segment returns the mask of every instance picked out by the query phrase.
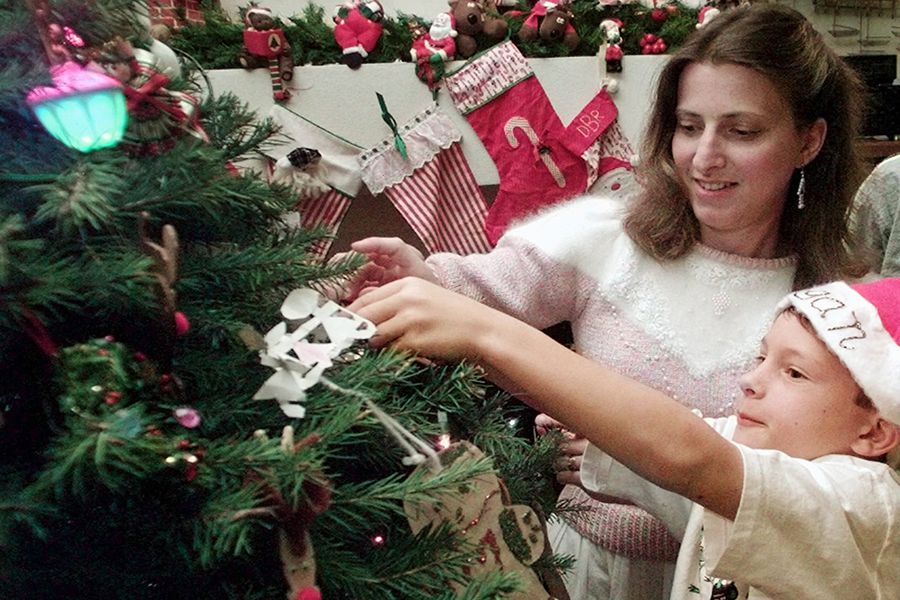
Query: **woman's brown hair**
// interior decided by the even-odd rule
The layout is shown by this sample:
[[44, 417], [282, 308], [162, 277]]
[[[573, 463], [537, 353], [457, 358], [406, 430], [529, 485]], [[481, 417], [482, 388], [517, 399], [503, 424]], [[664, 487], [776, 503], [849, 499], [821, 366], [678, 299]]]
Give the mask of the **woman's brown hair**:
[[[788, 103], [798, 130], [822, 118], [827, 124], [826, 139], [817, 156], [805, 166], [805, 209], [797, 209], [796, 202], [786, 201], [780, 225], [779, 253], [798, 255], [798, 266], [794, 282], [796, 289], [848, 276], [859, 276], [864, 270], [855, 255], [856, 244], [849, 231], [848, 222], [852, 198], [863, 176], [862, 164], [856, 145], [864, 110], [864, 88], [855, 72], [826, 45], [803, 14], [778, 4], [761, 4], [727, 10], [693, 34], [661, 70], [641, 152], [641, 159], [637, 171], [643, 190], [630, 206], [624, 222], [625, 231], [642, 249], [661, 260], [675, 259], [687, 253], [700, 238], [700, 227], [676, 173], [671, 148], [676, 125], [679, 81], [684, 68], [692, 63], [733, 64], [749, 67], [770, 79]], [[799, 171], [792, 182], [791, 190], [797, 190]]]

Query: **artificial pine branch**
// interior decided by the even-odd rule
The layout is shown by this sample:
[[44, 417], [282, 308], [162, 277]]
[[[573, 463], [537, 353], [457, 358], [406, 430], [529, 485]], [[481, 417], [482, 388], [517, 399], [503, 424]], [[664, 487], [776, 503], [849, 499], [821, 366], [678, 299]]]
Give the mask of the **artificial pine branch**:
[[[254, 393], [272, 373], [245, 342], [276, 324], [281, 301], [294, 288], [308, 286], [327, 291], [360, 264], [358, 256], [327, 264], [311, 260], [307, 249], [325, 232], [287, 230], [281, 219], [296, 201], [288, 187], [269, 184], [251, 171], [236, 177], [226, 166], [257, 155], [275, 132], [270, 122], [256, 119], [232, 96], [212, 97], [201, 108], [209, 144], [184, 134], [157, 155], [136, 156], [117, 148], [84, 155], [64, 148], [40, 127], [23, 101], [28, 88], [50, 81], [39, 36], [21, 3], [0, 3], [0, 36], [7, 59], [0, 72], [0, 597], [27, 600], [61, 596], [169, 600], [213, 598], [243, 600], [282, 597], [285, 587], [278, 550], [279, 533], [286, 525], [311, 538], [321, 587], [328, 598], [449, 598], [447, 582], [466, 583], [464, 568], [473, 555], [445, 525], [413, 535], [403, 501], [449, 495], [489, 467], [488, 461], [453, 466], [427, 481], [401, 462], [405, 454], [367, 407], [370, 400], [428, 444], [444, 431], [437, 414], [446, 411], [451, 434], [481, 439], [498, 454], [491, 457], [497, 468], [538, 469], [540, 462], [508, 426], [511, 412], [470, 366], [426, 366], [408, 356], [356, 346], [334, 360], [325, 384], [306, 390], [306, 419], [287, 419], [274, 400], [253, 400]], [[91, 43], [134, 30], [129, 0], [57, 1], [55, 16]], [[166, 281], [191, 327], [175, 342], [160, 333], [172, 307], [160, 308], [155, 266], [140, 248], [167, 224], [177, 229], [181, 247], [178, 277]], [[499, 576], [470, 583], [465, 598], [500, 598], [515, 586], [514, 578]], [[331, 491], [333, 504], [310, 523], [289, 522], [311, 504], [312, 489]], [[304, 23], [291, 34], [321, 38], [327, 29], [316, 9], [307, 9]], [[310, 57], [337, 51], [331, 37], [324, 45], [307, 44]], [[279, 440], [289, 424], [298, 442], [287, 451]], [[376, 529], [388, 535], [383, 546], [371, 544]], [[190, 82], [172, 82], [173, 89], [198, 89]], [[149, 214], [143, 236], [137, 228], [144, 212]], [[155, 362], [153, 349], [172, 360]], [[403, 46], [398, 29], [390, 40]]]

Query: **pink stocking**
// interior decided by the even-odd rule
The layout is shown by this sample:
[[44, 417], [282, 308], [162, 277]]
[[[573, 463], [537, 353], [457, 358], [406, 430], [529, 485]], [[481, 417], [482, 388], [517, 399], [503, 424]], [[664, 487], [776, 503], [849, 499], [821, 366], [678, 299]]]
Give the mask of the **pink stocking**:
[[[511, 222], [547, 206], [584, 192], [600, 175], [614, 168], [629, 168], [630, 149], [616, 123], [617, 109], [607, 93], [602, 90], [590, 101], [568, 127], [564, 127], [545, 92], [527, 62], [512, 41], [496, 45], [445, 79], [452, 101], [466, 118], [495, 162], [500, 178], [499, 192], [489, 210], [485, 228], [491, 243], [495, 243]], [[616, 139], [612, 143], [603, 140], [608, 130]]]

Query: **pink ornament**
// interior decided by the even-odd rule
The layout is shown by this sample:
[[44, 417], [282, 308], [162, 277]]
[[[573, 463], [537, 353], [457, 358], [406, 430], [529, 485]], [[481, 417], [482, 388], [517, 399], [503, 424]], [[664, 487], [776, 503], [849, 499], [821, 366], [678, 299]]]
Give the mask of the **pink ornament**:
[[177, 335], [182, 336], [186, 334], [190, 329], [190, 323], [188, 319], [184, 313], [180, 311], [177, 311], [174, 313], [175, 325]]
[[174, 417], [179, 424], [186, 428], [192, 429], [198, 427], [201, 423], [201, 417], [198, 411], [192, 407], [182, 406], [184, 407], [179, 407], [174, 410]]
[[83, 67], [71, 60], [50, 68], [53, 86], [43, 86], [32, 89], [25, 99], [38, 119], [51, 135], [67, 146], [83, 152], [88, 152], [116, 145], [121, 140], [127, 123], [128, 115], [126, 103], [121, 83], [107, 75]]
[[655, 22], [661, 23], [667, 20], [669, 14], [665, 9], [656, 8], [651, 11], [651, 17]]
[[62, 64], [53, 66], [50, 70], [53, 81], [53, 87], [44, 86], [35, 88], [27, 95], [26, 100], [30, 106], [52, 99], [78, 94], [111, 89], [122, 89], [121, 83], [114, 79], [100, 72], [85, 68], [73, 61], [68, 61]]
[[295, 600], [321, 600], [322, 596], [318, 588], [314, 587], [305, 587], [298, 591]]
[[83, 48], [85, 44], [82, 37], [74, 30], [68, 26], [64, 26], [62, 30], [63, 31], [63, 35], [67, 43], [72, 46], [78, 48]]

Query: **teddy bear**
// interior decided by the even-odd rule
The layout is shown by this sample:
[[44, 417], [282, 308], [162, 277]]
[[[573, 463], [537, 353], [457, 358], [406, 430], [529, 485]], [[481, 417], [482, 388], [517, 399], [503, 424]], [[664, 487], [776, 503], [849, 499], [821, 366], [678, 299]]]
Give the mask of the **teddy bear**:
[[336, 6], [333, 18], [335, 25], [334, 33], [335, 39], [342, 49], [342, 62], [354, 70], [360, 68], [363, 62], [374, 49], [382, 35], [384, 12], [382, 5], [376, 0], [348, 0]]
[[519, 39], [523, 41], [532, 41], [539, 38], [545, 42], [561, 42], [571, 50], [577, 46], [580, 40], [578, 35], [572, 23], [573, 15], [567, 4], [553, 0], [538, 0], [534, 5], [522, 25], [518, 33]]
[[291, 80], [293, 76], [294, 62], [291, 48], [282, 29], [278, 27], [270, 9], [253, 5], [244, 13], [245, 29], [243, 33], [244, 47], [238, 57], [239, 63], [246, 69], [269, 67], [272, 81], [273, 96], [276, 101], [284, 101], [290, 97], [290, 93], [283, 83]]
[[458, 57], [469, 58], [478, 50], [479, 37], [488, 40], [491, 44], [499, 42], [505, 38], [507, 30], [507, 24], [505, 20], [495, 13], [488, 13], [487, 0], [448, 0], [452, 15], [458, 33], [456, 43]]

